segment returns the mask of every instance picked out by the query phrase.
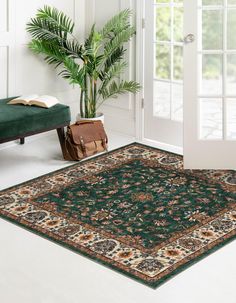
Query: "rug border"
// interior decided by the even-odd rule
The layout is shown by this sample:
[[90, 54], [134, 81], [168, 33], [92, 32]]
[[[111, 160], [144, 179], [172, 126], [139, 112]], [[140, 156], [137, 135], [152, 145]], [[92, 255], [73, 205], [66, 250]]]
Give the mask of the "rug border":
[[[0, 190], [0, 194], [4, 192], [15, 188], [19, 186], [24, 185], [29, 182], [31, 181], [35, 181], [41, 178], [46, 177], [58, 172], [62, 171], [67, 168], [71, 168], [75, 166], [80, 164], [85, 163], [92, 160], [111, 153], [119, 150], [126, 147], [137, 144], [144, 145], [139, 143], [134, 142], [129, 144], [128, 144], [112, 150], [102, 153], [100, 153], [94, 156], [78, 161], [70, 161], [72, 162], [73, 162], [72, 164], [64, 167], [39, 176], [25, 181], [17, 184]], [[63, 161], [68, 162], [70, 162], [69, 161], [65, 160]]]
[[99, 264], [119, 273], [126, 277], [130, 278], [135, 281], [149, 287], [154, 290], [156, 289], [180, 273], [217, 251], [221, 248], [232, 242], [236, 239], [236, 235], [233, 236], [223, 241], [201, 255], [180, 266], [172, 272], [157, 281], [151, 282], [146, 281], [126, 271], [114, 266], [111, 264], [98, 258], [94, 257], [87, 253], [73, 247], [67, 244], [62, 241], [56, 239], [30, 227], [26, 227], [23, 223], [17, 221], [0, 213], [0, 218], [17, 226], [27, 231], [27, 232], [35, 234], [51, 242], [69, 250]]
[[[71, 161], [73, 162], [72, 164], [56, 170], [50, 172], [31, 179], [25, 181], [6, 188], [0, 190], [0, 194], [6, 191], [13, 189], [17, 187], [25, 184], [31, 181], [35, 181], [41, 178], [46, 177], [64, 170], [66, 168], [71, 168], [77, 165], [82, 164], [106, 155], [111, 153], [116, 152], [124, 148], [126, 148], [133, 145], [137, 145], [144, 146], [151, 149], [155, 150], [159, 150], [164, 152], [182, 157], [184, 156], [171, 152], [167, 151], [163, 149], [158, 148], [134, 141], [135, 142], [130, 143], [114, 149], [108, 151], [104, 153], [100, 153], [94, 156], [92, 156], [83, 160], [79, 161]], [[66, 162], [69, 162], [65, 160], [63, 160]]]
[[[116, 267], [109, 263], [93, 256], [87, 253], [73, 247], [67, 244], [60, 240], [54, 238], [50, 236], [32, 228], [33, 227], [26, 226], [22, 223], [0, 213], [0, 218], [4, 219], [4, 220], [22, 228], [28, 232], [35, 234], [49, 241], [87, 258], [90, 260], [107, 267], [123, 275], [123, 276], [131, 278], [131, 279], [151, 288], [155, 290], [160, 286], [177, 275], [200, 261], [236, 239], [236, 234], [229, 238], [223, 241], [194, 259], [189, 261], [183, 265], [181, 265], [176, 269], [162, 278], [157, 281], [153, 282], [144, 281], [144, 280], [126, 271]], [[133, 145], [138, 145], [147, 147], [151, 149], [164, 151], [170, 154], [181, 156], [172, 152], [167, 151], [134, 141], [131, 143], [112, 150], [105, 153], [99, 154], [93, 157], [84, 160], [48, 173], [18, 184], [11, 186], [0, 191], [0, 194], [4, 192], [18, 187], [27, 183], [31, 181], [35, 181], [44, 177], [49, 176], [64, 170], [64, 169], [68, 168], [88, 162], [98, 158], [104, 155], [110, 154]]]

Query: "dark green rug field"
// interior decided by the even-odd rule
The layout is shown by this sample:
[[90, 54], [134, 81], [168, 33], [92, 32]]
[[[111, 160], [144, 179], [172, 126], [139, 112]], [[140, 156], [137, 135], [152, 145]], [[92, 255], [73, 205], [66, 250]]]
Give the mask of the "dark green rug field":
[[154, 288], [192, 264], [234, 239], [236, 235], [236, 174], [232, 171], [187, 171], [183, 170], [182, 158], [183, 157], [135, 143], [97, 157], [0, 192], [0, 216], [90, 258]]

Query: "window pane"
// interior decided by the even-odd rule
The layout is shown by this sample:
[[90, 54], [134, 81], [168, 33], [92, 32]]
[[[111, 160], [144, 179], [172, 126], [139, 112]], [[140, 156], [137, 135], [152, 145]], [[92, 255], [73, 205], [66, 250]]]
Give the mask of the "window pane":
[[202, 0], [202, 5], [222, 5], [223, 4], [223, 0]]
[[221, 10], [207, 10], [202, 12], [202, 41], [203, 49], [207, 50], [212, 49], [210, 50], [215, 50], [222, 49], [223, 45], [223, 14]]
[[170, 79], [170, 47], [165, 45], [156, 45], [156, 78], [159, 79]]
[[236, 49], [236, 9], [230, 9], [228, 10], [227, 33], [227, 45], [228, 49]]
[[229, 54], [231, 55], [227, 55], [227, 76], [226, 87], [226, 91], [228, 95], [236, 95], [236, 54]]
[[156, 10], [156, 37], [157, 41], [170, 41], [171, 35], [171, 12], [170, 7], [157, 7]]
[[167, 82], [163, 82], [155, 81], [154, 84], [154, 116], [156, 116], [164, 118], [170, 118], [170, 104], [171, 94], [170, 92], [171, 84]]
[[236, 0], [228, 0], [228, 4], [231, 5], [232, 5], [236, 4]]
[[183, 47], [179, 46], [174, 46], [174, 79], [177, 80], [183, 80]]
[[178, 42], [182, 42], [183, 40], [183, 18], [184, 14], [183, 12], [183, 8], [174, 8], [174, 29], [173, 27], [174, 33], [174, 41]]
[[183, 121], [183, 85], [181, 84], [172, 84], [172, 119], [178, 121]]
[[171, 1], [169, 0], [156, 0], [156, 3], [169, 3]]
[[203, 139], [221, 139], [223, 138], [222, 125], [222, 99], [201, 99], [200, 102], [200, 138]]
[[202, 94], [211, 95], [217, 95], [222, 94], [222, 55], [217, 55], [207, 54], [202, 56], [202, 79], [201, 92]]
[[236, 139], [236, 99], [229, 99], [227, 100], [226, 101], [226, 116], [227, 122], [226, 126], [227, 130], [227, 139]]

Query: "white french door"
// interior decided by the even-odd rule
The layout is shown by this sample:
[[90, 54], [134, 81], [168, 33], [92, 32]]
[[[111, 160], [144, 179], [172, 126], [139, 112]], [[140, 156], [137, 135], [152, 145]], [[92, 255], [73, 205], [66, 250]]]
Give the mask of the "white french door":
[[154, 141], [164, 146], [171, 146], [182, 147], [183, 141], [183, 0], [145, 0], [145, 36], [144, 83], [144, 141]]
[[184, 30], [186, 38], [184, 57], [185, 64], [184, 79], [184, 160], [185, 168], [198, 169], [236, 169], [236, 0], [184, 0], [185, 13]]

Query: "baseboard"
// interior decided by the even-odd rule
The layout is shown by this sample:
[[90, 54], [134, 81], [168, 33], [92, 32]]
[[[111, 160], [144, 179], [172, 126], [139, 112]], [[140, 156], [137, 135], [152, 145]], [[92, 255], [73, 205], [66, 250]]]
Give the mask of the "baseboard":
[[176, 154], [183, 155], [183, 148], [179, 147], [180, 146], [175, 146], [160, 142], [159, 142], [152, 140], [144, 138], [143, 140], [138, 140], [137, 142], [145, 144], [149, 146], [155, 147], [163, 150], [171, 152]]

